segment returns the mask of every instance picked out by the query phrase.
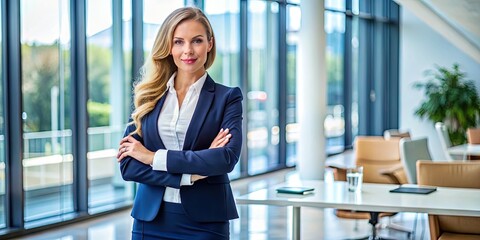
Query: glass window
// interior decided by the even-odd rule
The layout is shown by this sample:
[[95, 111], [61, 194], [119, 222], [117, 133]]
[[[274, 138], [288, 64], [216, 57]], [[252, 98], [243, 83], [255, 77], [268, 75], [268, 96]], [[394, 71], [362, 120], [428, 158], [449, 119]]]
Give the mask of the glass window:
[[25, 203], [25, 221], [27, 227], [39, 224], [38, 220], [66, 214], [73, 211], [72, 189], [73, 163], [71, 140], [70, 111], [69, 98], [71, 90], [70, 85], [70, 8], [68, 0], [21, 0], [21, 44], [22, 62], [23, 136], [23, 160]]
[[296, 157], [296, 144], [298, 140], [298, 126], [296, 116], [296, 58], [297, 52], [298, 34], [300, 27], [301, 11], [299, 6], [287, 5], [287, 50], [287, 96], [286, 98], [287, 102], [286, 127], [285, 131], [286, 131], [287, 157], [286, 162], [287, 166], [294, 166]]
[[[5, 228], [5, 170], [5, 142], [4, 133], [5, 135], [4, 119], [3, 98], [4, 100], [3, 91], [3, 87], [0, 87], [0, 228]], [[3, 57], [2, 44], [3, 40], [2, 33], [0, 30], [0, 75], [3, 76], [3, 68], [2, 70], [3, 65], [2, 61]], [[0, 4], [0, 26], [2, 26], [2, 7]], [[4, 82], [3, 81], [2, 77], [0, 78], [0, 82]]]
[[[238, 0], [208, 0], [204, 2], [205, 13], [210, 21], [215, 35], [216, 49], [216, 56], [214, 64], [207, 70], [209, 75], [217, 82], [229, 86], [240, 86], [240, 63], [239, 57], [240, 59], [239, 10], [240, 4]], [[230, 177], [236, 178], [240, 176], [240, 162], [236, 166], [234, 170], [230, 173]]]
[[161, 25], [167, 16], [174, 10], [181, 7], [184, 7], [184, 0], [144, 0], [143, 9], [143, 23], [144, 47], [145, 59], [149, 54], [154, 42], [154, 40]]
[[346, 9], [346, 4], [345, 0], [325, 0], [325, 8], [328, 9], [332, 10], [345, 11]]
[[248, 87], [246, 95], [247, 113], [247, 135], [248, 157], [248, 174], [257, 174], [279, 166], [278, 150], [279, 140], [279, 130], [278, 93], [279, 85], [278, 70], [279, 66], [278, 53], [279, 8], [279, 4], [275, 2], [248, 1], [248, 39], [247, 43], [248, 57]]
[[[128, 202], [132, 199], [132, 184], [123, 181], [116, 158], [119, 141], [122, 137], [129, 115], [130, 87], [128, 87], [130, 76], [125, 70], [132, 68], [124, 60], [131, 52], [131, 41], [125, 39], [131, 39], [129, 28], [123, 29], [120, 25], [130, 26], [131, 15], [117, 10], [120, 8], [113, 8], [111, 0], [88, 0], [87, 5], [87, 57], [89, 98], [87, 104], [89, 118], [88, 139], [88, 164], [89, 196], [89, 212], [93, 213], [112, 209], [117, 204]], [[126, 12], [131, 11], [131, 5], [127, 4], [123, 7]], [[119, 21], [113, 20], [119, 17]]]
[[[351, 62], [352, 90], [352, 95], [351, 118], [352, 124], [351, 128], [352, 134], [352, 143], [355, 136], [359, 135], [360, 123], [360, 112], [364, 112], [361, 114], [366, 114], [367, 110], [362, 108], [363, 111], [359, 111], [360, 106], [359, 102], [360, 88], [359, 84], [360, 82], [359, 78], [360, 74], [360, 58], [361, 56], [360, 51], [360, 47], [359, 21], [359, 17], [353, 17], [352, 20], [351, 35], [351, 39], [347, 39], [351, 42], [351, 49], [347, 49], [351, 52], [352, 57]], [[362, 129], [366, 129], [366, 125], [363, 125]], [[361, 84], [366, 86], [366, 83]], [[365, 86], [363, 89], [367, 89]], [[365, 117], [361, 119], [366, 119]], [[366, 61], [366, 59], [363, 60]]]
[[343, 151], [345, 142], [344, 101], [344, 59], [345, 27], [345, 15], [342, 13], [338, 13], [326, 11], [325, 16], [326, 47], [327, 77], [327, 115], [324, 123], [325, 129], [325, 135], [327, 139], [327, 144], [326, 149], [329, 154]]

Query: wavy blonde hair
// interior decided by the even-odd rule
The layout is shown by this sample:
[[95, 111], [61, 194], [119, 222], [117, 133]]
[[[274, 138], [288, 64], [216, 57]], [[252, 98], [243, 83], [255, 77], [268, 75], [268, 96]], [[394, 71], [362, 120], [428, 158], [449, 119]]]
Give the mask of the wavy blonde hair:
[[192, 7], [185, 7], [174, 10], [165, 20], [158, 31], [150, 54], [142, 68], [140, 81], [135, 85], [134, 92], [134, 103], [135, 109], [131, 116], [133, 121], [129, 124], [135, 124], [136, 130], [130, 134], [137, 134], [142, 137], [142, 122], [143, 117], [153, 110], [158, 101], [165, 94], [167, 81], [177, 69], [172, 56], [170, 55], [173, 43], [174, 32], [177, 26], [184, 21], [189, 20], [193, 20], [202, 24], [205, 28], [208, 41], [212, 41], [212, 47], [207, 55], [207, 59], [204, 65], [206, 70], [213, 64], [216, 54], [216, 48], [213, 30], [209, 21], [205, 15], [200, 9]]

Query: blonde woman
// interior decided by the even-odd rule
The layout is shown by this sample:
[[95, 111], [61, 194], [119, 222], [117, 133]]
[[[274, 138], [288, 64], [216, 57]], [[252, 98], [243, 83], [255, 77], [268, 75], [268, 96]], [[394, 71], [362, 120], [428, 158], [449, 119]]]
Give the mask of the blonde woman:
[[150, 56], [146, 61], [141, 81], [135, 86], [134, 95], [135, 109], [132, 114], [132, 122], [125, 131], [125, 137], [121, 140], [117, 157], [119, 161], [123, 178], [128, 181], [134, 181], [139, 183], [132, 211], [134, 221], [131, 239], [229, 239], [229, 220], [238, 217], [228, 175], [234, 168], [239, 159], [242, 142], [242, 94], [239, 88], [231, 88], [215, 83], [206, 71], [212, 64], [215, 58], [215, 40], [212, 28], [206, 16], [198, 8], [186, 7], [175, 10], [166, 18], [157, 35]]

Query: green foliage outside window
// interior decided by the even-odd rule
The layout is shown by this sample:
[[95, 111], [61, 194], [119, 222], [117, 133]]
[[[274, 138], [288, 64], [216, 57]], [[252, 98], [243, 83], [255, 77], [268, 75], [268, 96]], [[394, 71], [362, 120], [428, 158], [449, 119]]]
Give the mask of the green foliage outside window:
[[94, 127], [109, 126], [109, 122], [110, 118], [111, 108], [109, 104], [100, 103], [91, 101], [87, 101], [87, 107], [89, 115], [89, 125], [90, 127]]

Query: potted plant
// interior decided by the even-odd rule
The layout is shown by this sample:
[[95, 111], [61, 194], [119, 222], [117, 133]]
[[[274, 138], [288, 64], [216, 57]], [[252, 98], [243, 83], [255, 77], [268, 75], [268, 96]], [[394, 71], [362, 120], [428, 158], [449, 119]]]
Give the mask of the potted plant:
[[450, 139], [453, 145], [462, 144], [466, 142], [466, 132], [467, 128], [477, 126], [477, 120], [480, 113], [480, 100], [474, 82], [470, 80], [465, 80], [465, 74], [459, 70], [459, 64], [455, 63], [451, 70], [444, 67], [436, 66], [436, 71], [427, 70], [426, 75], [429, 79], [426, 83], [418, 82], [414, 83], [415, 88], [423, 90], [426, 96], [426, 98], [416, 110], [414, 114], [422, 118], [426, 118], [430, 120], [435, 124], [437, 122], [443, 122], [448, 130]]

